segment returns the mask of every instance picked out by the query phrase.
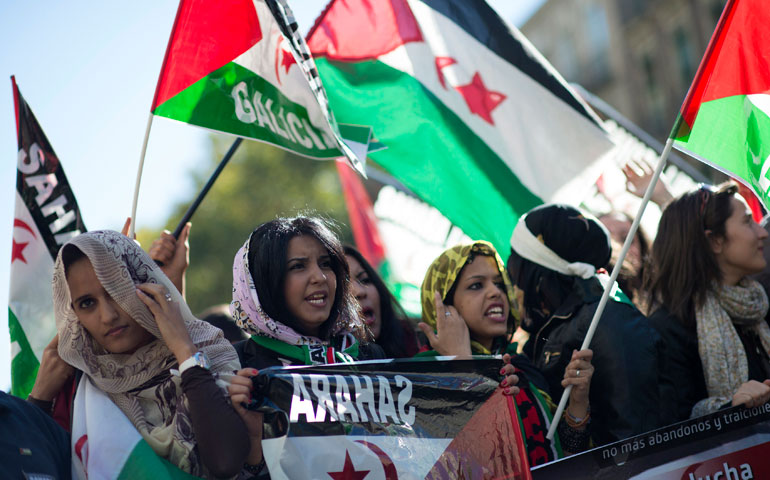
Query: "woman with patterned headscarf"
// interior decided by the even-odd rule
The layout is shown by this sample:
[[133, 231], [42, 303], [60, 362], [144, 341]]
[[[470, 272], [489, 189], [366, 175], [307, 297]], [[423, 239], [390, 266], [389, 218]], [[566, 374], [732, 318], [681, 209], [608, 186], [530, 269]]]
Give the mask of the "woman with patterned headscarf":
[[492, 245], [481, 240], [468, 244], [458, 245], [443, 252], [429, 267], [421, 288], [422, 317], [423, 323], [419, 325], [434, 349], [419, 355], [476, 355], [505, 354], [504, 362], [515, 367], [516, 390], [509, 378], [500, 383], [509, 394], [513, 394], [523, 426], [530, 465], [539, 465], [562, 456], [562, 449], [573, 454], [588, 448], [589, 433], [587, 427], [588, 395], [593, 368], [590, 363], [591, 351], [576, 352], [569, 368], [580, 372], [577, 376], [565, 377], [564, 384], [574, 385], [569, 410], [582, 418], [572, 421], [560, 422], [559, 435], [553, 444], [544, 437], [551, 420], [551, 402], [547, 392], [547, 384], [542, 376], [525, 357], [516, 354], [516, 345], [511, 342], [510, 337], [516, 327], [519, 307], [502, 261]]
[[[236, 323], [251, 338], [235, 346], [244, 368], [233, 380], [230, 389], [234, 405], [249, 404], [253, 387], [249, 378], [265, 367], [338, 363], [384, 358], [384, 353], [379, 346], [369, 341], [370, 336], [359, 316], [357, 304], [351, 292], [348, 267], [341, 244], [324, 220], [315, 217], [300, 216], [293, 218], [279, 218], [263, 224], [254, 230], [235, 257], [233, 269], [233, 298], [231, 312]], [[261, 413], [249, 411], [247, 423], [252, 440], [252, 451], [249, 455], [249, 470], [256, 475], [267, 475], [261, 449], [263, 418]]]
[[[179, 292], [144, 251], [126, 236], [110, 231], [96, 231], [77, 236], [62, 247], [56, 260], [53, 284], [55, 312], [58, 334], [58, 353], [62, 360], [84, 372], [80, 390], [87, 392], [94, 387], [105, 394], [125, 415], [156, 454], [187, 473], [205, 477], [226, 477], [235, 475], [241, 470], [249, 445], [245, 425], [216, 381], [222, 375], [228, 375], [240, 367], [236, 353], [219, 330], [193, 317]], [[73, 439], [73, 462], [82, 462], [87, 473], [92, 460], [98, 463], [98, 455], [80, 455], [83, 439]], [[110, 430], [117, 419], [107, 417], [99, 420], [97, 427], [106, 431], [105, 438], [110, 438]]]
[[[606, 275], [598, 275], [608, 263], [611, 252], [609, 236], [604, 226], [593, 218], [570, 206], [550, 204], [537, 207], [519, 219], [511, 239], [512, 250], [506, 267], [515, 288], [522, 295], [525, 314], [521, 327], [530, 334], [523, 351], [545, 376], [554, 398], [560, 398], [563, 391], [561, 381], [565, 374], [572, 376], [568, 365], [573, 351], [581, 346], [602, 294]], [[658, 376], [658, 359], [661, 353], [660, 337], [645, 318], [615, 285], [591, 344], [595, 369], [590, 396], [592, 440], [599, 445], [619, 440], [657, 428], [659, 424], [659, 384], [664, 383]]]

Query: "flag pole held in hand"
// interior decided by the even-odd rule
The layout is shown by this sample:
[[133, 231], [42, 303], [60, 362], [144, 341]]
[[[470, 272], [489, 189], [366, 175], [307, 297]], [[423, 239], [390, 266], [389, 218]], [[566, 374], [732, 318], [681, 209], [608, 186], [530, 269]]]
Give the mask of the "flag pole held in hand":
[[[610, 275], [610, 279], [605, 288], [580, 349], [583, 350], [588, 349], [608, 300], [614, 284], [618, 276], [625, 258], [635, 237], [639, 224], [670, 153], [675, 139], [669, 137], [659, 159], [651, 180], [643, 197], [642, 202], [634, 220], [628, 232], [622, 249]], [[547, 439], [552, 440], [565, 409], [573, 386], [569, 385], [564, 391], [547, 434]]]

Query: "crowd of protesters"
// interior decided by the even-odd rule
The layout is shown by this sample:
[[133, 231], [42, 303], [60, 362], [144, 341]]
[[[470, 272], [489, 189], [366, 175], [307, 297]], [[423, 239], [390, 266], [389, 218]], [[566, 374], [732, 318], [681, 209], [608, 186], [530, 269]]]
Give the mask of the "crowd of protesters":
[[[602, 217], [607, 226], [586, 212], [564, 205], [541, 205], [521, 217], [513, 232], [506, 264], [492, 245], [481, 239], [447, 249], [428, 268], [421, 289], [422, 322], [413, 325], [372, 265], [355, 248], [343, 245], [324, 219], [310, 216], [278, 218], [257, 227], [233, 258], [233, 292], [228, 317], [221, 306], [195, 318], [184, 300], [189, 224], [178, 240], [164, 233], [147, 253], [127, 236], [106, 230], [81, 234], [62, 247], [56, 260], [53, 282], [57, 336], [44, 354], [35, 385], [26, 403], [0, 395], [0, 416], [11, 412], [17, 423], [0, 421], [0, 432], [22, 431], [37, 439], [36, 468], [57, 479], [70, 476], [67, 432], [48, 417], [55, 413], [54, 401], [71, 378], [90, 382], [119, 407], [156, 454], [187, 473], [208, 478], [269, 478], [262, 449], [263, 414], [247, 408], [254, 394], [251, 378], [264, 368], [327, 362], [447, 355], [497, 355], [501, 359], [500, 389], [514, 398], [521, 417], [530, 421], [524, 440], [532, 466], [731, 406], [755, 406], [770, 400], [770, 334], [767, 290], [754, 278], [768, 267], [762, 250], [768, 234], [754, 219], [734, 184], [702, 187], [674, 199], [667, 194], [657, 194], [663, 213], [652, 245], [641, 232], [624, 264], [619, 285], [608, 285], [608, 272], [627, 233], [630, 219], [615, 212]], [[605, 287], [613, 290], [589, 350], [580, 348]], [[573, 386], [554, 443], [544, 438], [563, 390]], [[67, 430], [72, 418], [56, 418]]]

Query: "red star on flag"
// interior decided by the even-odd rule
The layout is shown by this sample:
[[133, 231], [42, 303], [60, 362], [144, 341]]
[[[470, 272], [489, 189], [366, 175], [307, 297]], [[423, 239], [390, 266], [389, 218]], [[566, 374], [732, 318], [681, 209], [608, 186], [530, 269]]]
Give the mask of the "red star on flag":
[[487, 89], [482, 80], [478, 71], [472, 78], [471, 83], [463, 86], [454, 87], [464, 98], [471, 112], [479, 116], [493, 126], [495, 122], [492, 120], [491, 113], [498, 105], [506, 99], [506, 96], [499, 92], [491, 91]]
[[293, 54], [286, 50], [282, 49], [282, 57], [281, 64], [284, 68], [287, 75], [291, 65], [297, 64]]
[[346, 451], [346, 457], [344, 465], [343, 470], [339, 472], [326, 472], [333, 480], [362, 480], [368, 475], [369, 471], [356, 471], [351, 459], [347, 450]]
[[26, 264], [27, 263], [25, 257], [23, 256], [23, 252], [24, 248], [28, 245], [28, 242], [17, 242], [12, 239], [12, 246], [11, 263], [18, 259], [19, 260]]

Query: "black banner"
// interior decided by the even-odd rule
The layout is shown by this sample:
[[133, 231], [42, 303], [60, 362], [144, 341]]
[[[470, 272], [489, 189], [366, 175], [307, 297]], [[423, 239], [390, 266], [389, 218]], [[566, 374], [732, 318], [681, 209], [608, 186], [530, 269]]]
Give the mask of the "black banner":
[[261, 372], [256, 381], [259, 391], [264, 397], [260, 410], [265, 412], [263, 451], [273, 478], [328, 478], [323, 472], [334, 478], [357, 478], [354, 473], [368, 472], [367, 480], [378, 478], [530, 478], [512, 397], [503, 396], [499, 386], [501, 361], [497, 359], [453, 360], [449, 361], [430, 358], [306, 367], [269, 368]]
[[719, 480], [770, 479], [770, 401], [762, 406], [751, 408], [740, 406], [727, 409], [705, 416], [685, 421], [532, 469], [533, 480], [545, 480], [569, 478], [578, 480], [582, 479]]
[[[86, 230], [74, 195], [57, 157], [54, 151], [26, 101], [22, 97], [13, 77], [12, 78], [16, 113], [18, 144], [17, 173], [17, 191], [23, 200], [47, 247], [52, 259], [56, 257], [59, 248], [70, 239]], [[21, 228], [33, 232], [30, 226], [17, 216], [14, 222], [14, 228]]]

